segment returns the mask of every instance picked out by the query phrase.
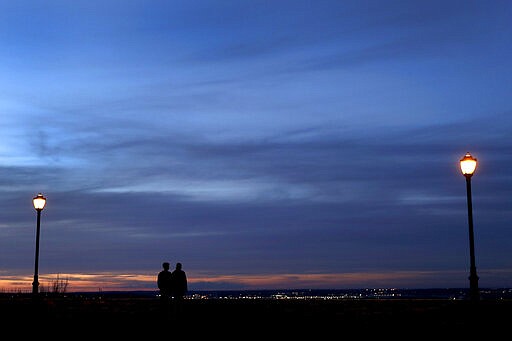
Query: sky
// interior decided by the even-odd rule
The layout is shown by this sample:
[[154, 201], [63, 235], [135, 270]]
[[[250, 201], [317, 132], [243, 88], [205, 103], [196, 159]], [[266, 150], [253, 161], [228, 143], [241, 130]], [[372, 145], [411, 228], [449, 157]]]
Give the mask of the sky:
[[81, 1], [0, 1], [0, 291], [31, 291], [35, 268], [36, 216], [31, 199], [40, 192], [48, 199], [42, 212], [38, 268], [41, 291], [60, 280], [67, 281], [67, 291], [156, 290], [156, 277], [164, 261], [183, 264], [191, 290], [395, 288], [469, 288], [470, 255], [466, 182], [458, 162], [469, 151], [479, 162], [471, 180], [476, 266], [481, 288], [512, 288], [512, 1], [301, 1], [204, 1]]

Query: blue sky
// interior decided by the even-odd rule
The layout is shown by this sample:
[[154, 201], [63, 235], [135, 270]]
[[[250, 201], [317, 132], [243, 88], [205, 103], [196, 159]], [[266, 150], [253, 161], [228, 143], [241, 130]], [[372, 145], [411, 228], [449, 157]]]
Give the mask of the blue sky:
[[472, 180], [476, 262], [481, 287], [512, 287], [512, 190], [510, 133], [512, 129], [512, 3], [505, 1], [108, 1], [0, 1], [0, 183], [2, 206], [0, 213], [0, 288], [30, 290], [34, 268], [36, 213], [30, 200], [40, 191], [48, 200], [41, 222], [39, 273], [42, 286], [59, 277], [69, 279], [69, 290], [155, 289], [155, 279], [163, 261], [182, 262], [192, 289], [410, 287], [468, 287], [469, 247], [465, 181], [457, 161], [469, 151], [480, 161]]

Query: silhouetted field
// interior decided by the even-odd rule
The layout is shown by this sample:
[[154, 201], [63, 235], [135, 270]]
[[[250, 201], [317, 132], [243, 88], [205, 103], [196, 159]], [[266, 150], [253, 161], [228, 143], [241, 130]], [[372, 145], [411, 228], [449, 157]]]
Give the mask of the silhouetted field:
[[341, 334], [346, 336], [355, 333], [359, 335], [408, 335], [413, 331], [416, 336], [437, 335], [491, 335], [509, 331], [512, 320], [512, 300], [482, 300], [478, 302], [463, 300], [425, 299], [291, 300], [261, 299], [230, 299], [185, 300], [180, 308], [173, 305], [165, 309], [158, 298], [117, 297], [43, 297], [37, 300], [30, 297], [12, 297], [6, 295], [0, 299], [0, 315], [3, 326], [26, 325], [25, 332], [41, 333], [56, 332], [63, 330], [77, 332], [79, 337], [96, 333], [115, 333], [135, 336], [142, 332], [146, 335], [160, 331], [180, 329], [191, 337], [195, 335], [235, 335], [242, 329], [245, 336], [269, 334], [292, 335], [310, 334], [321, 335]]

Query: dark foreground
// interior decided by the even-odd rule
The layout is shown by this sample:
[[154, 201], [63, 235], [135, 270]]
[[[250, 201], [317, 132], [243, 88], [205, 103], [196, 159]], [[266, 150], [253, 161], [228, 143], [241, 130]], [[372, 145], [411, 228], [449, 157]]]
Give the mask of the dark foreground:
[[27, 335], [44, 333], [49, 336], [63, 332], [77, 333], [74, 339], [94, 335], [112, 335], [145, 336], [173, 330], [191, 338], [202, 335], [217, 336], [243, 335], [251, 338], [258, 335], [281, 336], [333, 335], [337, 339], [350, 335], [405, 336], [417, 338], [453, 335], [458, 336], [486, 336], [487, 341], [494, 339], [493, 335], [508, 334], [512, 325], [512, 300], [484, 300], [473, 302], [465, 300], [429, 299], [308, 300], [232, 299], [185, 300], [181, 306], [172, 305], [166, 309], [157, 298], [109, 297], [91, 298], [63, 297], [45, 297], [35, 300], [30, 297], [7, 297], [0, 298], [0, 318], [4, 332], [11, 328]]

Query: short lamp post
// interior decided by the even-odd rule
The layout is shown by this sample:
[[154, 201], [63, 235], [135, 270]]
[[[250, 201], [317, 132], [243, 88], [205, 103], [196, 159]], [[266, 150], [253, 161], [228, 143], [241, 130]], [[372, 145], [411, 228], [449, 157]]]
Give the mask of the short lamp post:
[[40, 221], [41, 213], [45, 206], [46, 202], [46, 198], [40, 193], [35, 197], [33, 199], [33, 205], [37, 212], [37, 220], [36, 239], [35, 258], [35, 262], [34, 279], [32, 285], [33, 286], [32, 291], [33, 295], [37, 295], [39, 291], [38, 289], [39, 285], [38, 276], [39, 249], [40, 229]]
[[476, 168], [477, 164], [477, 159], [475, 158], [468, 152], [460, 161], [460, 166], [462, 173], [466, 179], [467, 196], [468, 216], [469, 229], [470, 257], [470, 274], [469, 278], [470, 284], [470, 298], [473, 302], [479, 300], [479, 295], [478, 282], [479, 278], [477, 275], [475, 261], [474, 241], [473, 224], [472, 204], [471, 185], [471, 178]]

